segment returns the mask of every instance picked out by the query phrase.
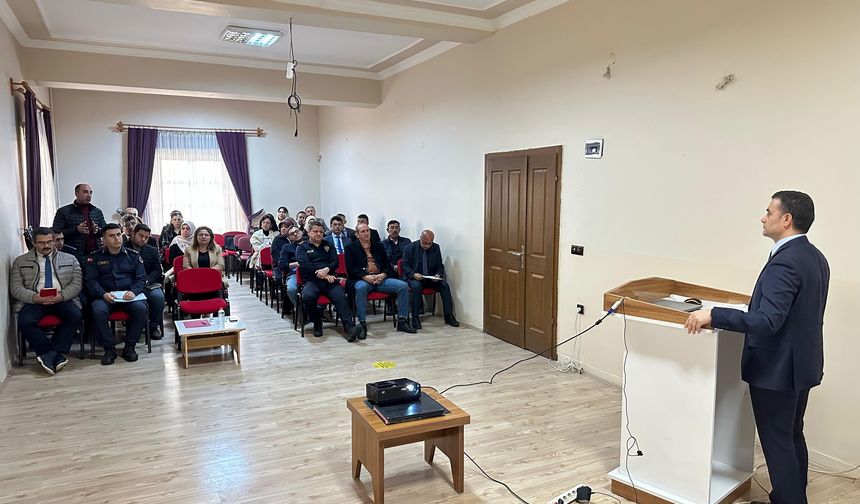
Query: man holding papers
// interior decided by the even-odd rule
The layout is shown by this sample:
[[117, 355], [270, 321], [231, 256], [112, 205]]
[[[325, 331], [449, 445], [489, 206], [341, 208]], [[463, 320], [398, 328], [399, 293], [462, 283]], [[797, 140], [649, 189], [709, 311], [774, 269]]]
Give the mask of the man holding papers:
[[704, 324], [746, 334], [742, 362], [742, 378], [749, 383], [750, 396], [757, 427], [773, 488], [769, 496], [771, 504], [806, 504], [808, 456], [803, 430], [803, 419], [810, 389], [821, 382], [823, 375], [823, 319], [828, 292], [830, 272], [827, 261], [820, 251], [807, 240], [806, 234], [815, 218], [813, 200], [806, 194], [794, 191], [775, 192], [762, 220], [763, 235], [774, 241], [773, 249], [755, 285], [748, 312], [723, 307], [697, 311], [690, 316], [685, 325], [689, 332], [698, 332]]
[[[54, 245], [53, 230], [40, 226], [33, 231], [34, 248], [14, 260], [9, 281], [19, 328], [31, 349], [37, 354], [37, 359], [42, 368], [51, 376], [65, 366], [68, 361], [64, 354], [69, 352], [75, 330], [79, 327], [82, 316], [78, 295], [82, 287], [82, 274], [79, 263], [73, 255], [57, 251]], [[54, 315], [62, 321], [54, 330], [53, 338], [49, 339], [42, 328], [38, 327], [38, 323], [45, 315]]]
[[432, 230], [426, 229], [421, 232], [419, 241], [410, 243], [403, 255], [403, 275], [408, 281], [411, 291], [410, 295], [412, 308], [412, 327], [419, 330], [421, 326], [419, 315], [422, 301], [422, 288], [429, 287], [437, 290], [441, 296], [442, 300], [445, 323], [453, 327], [458, 327], [459, 323], [454, 316], [452, 298], [450, 288], [445, 276], [444, 266], [439, 245], [434, 242], [435, 235]]
[[94, 252], [87, 258], [86, 269], [86, 285], [90, 296], [94, 328], [98, 342], [104, 347], [104, 355], [101, 360], [102, 365], [112, 365], [117, 357], [114, 338], [109, 326], [108, 317], [111, 312], [119, 310], [124, 311], [130, 316], [126, 328], [126, 338], [122, 356], [128, 362], [135, 362], [139, 358], [134, 348], [147, 321], [147, 305], [143, 293], [146, 277], [143, 261], [138, 253], [123, 246], [121, 229], [117, 224], [111, 223], [104, 226], [102, 236], [104, 247]]

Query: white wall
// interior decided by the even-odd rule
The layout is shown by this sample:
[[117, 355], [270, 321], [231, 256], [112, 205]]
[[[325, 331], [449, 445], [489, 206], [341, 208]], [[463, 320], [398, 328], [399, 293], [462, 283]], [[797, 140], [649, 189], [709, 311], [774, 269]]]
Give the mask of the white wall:
[[[826, 321], [826, 373], [824, 384], [812, 392], [807, 417], [807, 439], [818, 460], [827, 456], [856, 465], [860, 444], [853, 420], [860, 415], [860, 403], [851, 399], [859, 384], [853, 361], [860, 352], [853, 314], [860, 296], [860, 271], [855, 264], [860, 240], [850, 225], [860, 184], [859, 95], [856, 91], [860, 68], [848, 57], [860, 48], [859, 3], [848, 1], [662, 1], [578, 0], [517, 24], [474, 46], [461, 46], [385, 81], [382, 105], [372, 110], [340, 108], [320, 110], [322, 213], [367, 211], [379, 227], [389, 217], [399, 217], [412, 238], [421, 227], [432, 226], [450, 263], [458, 315], [467, 324], [482, 326], [483, 177], [485, 153], [560, 144], [563, 148], [559, 275], [559, 338], [574, 334], [574, 304], [585, 303], [589, 321], [599, 314], [603, 292], [627, 280], [657, 275], [749, 293], [773, 243], [761, 237], [758, 221], [774, 190], [800, 188], [814, 197], [818, 215], [809, 237], [829, 258], [832, 277]], [[607, 322], [583, 338], [581, 356], [591, 373], [618, 382], [623, 350], [619, 323]], [[583, 141], [595, 137], [607, 139], [603, 160], [583, 160]], [[714, 87], [727, 73], [735, 73], [738, 81], [720, 93]], [[617, 54], [611, 81], [602, 78], [611, 52]], [[568, 254], [572, 243], [585, 245], [584, 257]]]
[[102, 209], [108, 218], [116, 208], [126, 206], [126, 135], [115, 133], [111, 128], [119, 121], [131, 124], [147, 124], [173, 126], [235, 128], [263, 128], [268, 134], [261, 138], [249, 136], [247, 141], [252, 202], [255, 211], [263, 207], [274, 213], [279, 205], [286, 205], [292, 213], [310, 203], [318, 204], [319, 188], [317, 107], [302, 107], [299, 138], [293, 137], [294, 123], [289, 117], [289, 110], [286, 104], [244, 101], [56, 89], [52, 93], [54, 112], [59, 197], [62, 205], [74, 199], [74, 185], [86, 181], [94, 187], [94, 204]]
[[[9, 294], [9, 267], [16, 256], [23, 252], [23, 247], [19, 229], [23, 225], [20, 192], [19, 161], [17, 141], [16, 99], [6, 92], [0, 100], [0, 177], [7, 185], [7, 189], [0, 201], [0, 266], [0, 306], [0, 323], [4, 336], [0, 348], [0, 383], [5, 379], [10, 368], [10, 360], [16, 351], [15, 334], [11, 314], [11, 300]], [[0, 21], [0, 77], [4, 83], [8, 83], [10, 78], [20, 82], [22, 76], [17, 52], [19, 48], [16, 42], [4, 24]], [[39, 94], [42, 99], [44, 94]]]

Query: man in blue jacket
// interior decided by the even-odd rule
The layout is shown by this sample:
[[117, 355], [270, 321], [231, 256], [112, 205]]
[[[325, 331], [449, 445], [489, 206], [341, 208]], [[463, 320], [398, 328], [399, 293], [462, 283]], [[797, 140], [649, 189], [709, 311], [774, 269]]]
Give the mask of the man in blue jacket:
[[781, 191], [774, 194], [765, 214], [762, 218], [763, 234], [775, 242], [769, 258], [755, 285], [748, 312], [720, 307], [694, 312], [684, 324], [690, 333], [698, 332], [705, 324], [746, 334], [742, 362], [742, 378], [749, 383], [751, 401], [758, 431], [773, 488], [770, 494], [771, 504], [806, 504], [808, 456], [803, 430], [803, 420], [810, 388], [820, 384], [823, 376], [823, 319], [828, 291], [830, 273], [827, 261], [820, 251], [808, 241], [806, 235], [814, 219], [814, 203], [808, 195], [795, 191]]

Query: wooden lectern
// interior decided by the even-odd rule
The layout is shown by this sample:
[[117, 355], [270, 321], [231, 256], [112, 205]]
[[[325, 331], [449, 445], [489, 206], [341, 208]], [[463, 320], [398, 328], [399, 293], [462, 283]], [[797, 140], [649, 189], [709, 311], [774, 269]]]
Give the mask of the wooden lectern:
[[[707, 327], [700, 334], [688, 335], [682, 324], [690, 314], [652, 303], [673, 294], [701, 300], [706, 308], [714, 303], [749, 304], [749, 296], [661, 278], [647, 278], [626, 283], [604, 293], [604, 310], [608, 310], [620, 297], [625, 299], [613, 317], [624, 326], [628, 351], [624, 378], [626, 385], [622, 398], [620, 466], [609, 473], [613, 493], [639, 503], [720, 504], [732, 502], [749, 489], [753, 468], [755, 430], [747, 386], [741, 379], [742, 334]], [[628, 448], [634, 435], [643, 456], [637, 456], [635, 447]]]

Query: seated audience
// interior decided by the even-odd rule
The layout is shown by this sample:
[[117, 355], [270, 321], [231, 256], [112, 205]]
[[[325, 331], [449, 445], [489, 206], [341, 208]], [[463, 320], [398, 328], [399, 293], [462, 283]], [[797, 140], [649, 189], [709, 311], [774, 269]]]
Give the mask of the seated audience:
[[225, 268], [225, 261], [221, 254], [222, 250], [214, 241], [214, 234], [208, 226], [200, 226], [195, 231], [191, 246], [186, 248], [183, 258], [183, 268], [212, 268], [218, 270], [222, 275], [222, 283], [225, 290], [228, 284], [227, 280], [224, 276]]
[[180, 228], [183, 221], [183, 216], [181, 212], [177, 210], [170, 211], [170, 222], [163, 227], [160, 234], [158, 248], [160, 252], [167, 248], [171, 245], [174, 238], [179, 235], [181, 230]]
[[327, 225], [322, 217], [317, 217], [315, 207], [310, 205], [305, 208], [305, 212], [308, 217], [315, 217], [320, 220], [324, 230], [324, 233], [328, 233], [329, 229]]
[[276, 218], [278, 225], [283, 222], [289, 217], [289, 213], [287, 207], [283, 206], [281, 206], [277, 208]]
[[274, 217], [270, 214], [266, 214], [260, 221], [260, 228], [254, 232], [250, 238], [250, 241], [254, 251], [248, 262], [249, 268], [253, 269], [258, 265], [260, 250], [266, 247], [270, 247], [277, 233], [277, 224]]
[[92, 194], [92, 187], [87, 184], [77, 184], [75, 188], [75, 200], [70, 204], [60, 207], [55, 214], [52, 226], [54, 230], [63, 232], [67, 243], [81, 252], [84, 257], [99, 248], [99, 238], [101, 230], [106, 224], [102, 211], [97, 207], [91, 204]]
[[309, 229], [309, 241], [298, 246], [296, 256], [299, 264], [298, 268], [304, 285], [302, 290], [303, 308], [314, 323], [314, 336], [318, 337], [322, 336], [322, 325], [321, 314], [317, 309], [317, 300], [320, 295], [325, 295], [333, 302], [342, 321], [344, 330], [344, 338], [349, 342], [355, 341], [361, 332], [361, 328], [352, 323], [352, 313], [346, 300], [344, 290], [334, 273], [338, 265], [338, 257], [332, 245], [323, 239], [324, 230], [321, 221], [313, 220]]
[[421, 234], [418, 242], [413, 242], [408, 246], [403, 255], [403, 272], [408, 281], [411, 291], [412, 319], [412, 326], [417, 329], [421, 328], [419, 315], [422, 302], [421, 292], [424, 287], [429, 287], [438, 291], [442, 299], [444, 318], [446, 324], [455, 327], [459, 327], [459, 323], [456, 319], [453, 310], [453, 303], [449, 285], [446, 279], [444, 266], [439, 245], [434, 242], [434, 233], [426, 228]]
[[346, 266], [348, 274], [348, 287], [354, 288], [356, 312], [362, 332], [357, 338], [365, 339], [367, 334], [366, 321], [366, 307], [368, 294], [375, 291], [396, 294], [397, 298], [398, 316], [397, 331], [412, 333], [418, 332], [410, 326], [407, 320], [408, 314], [409, 288], [406, 282], [399, 280], [391, 267], [382, 244], [371, 240], [370, 227], [366, 224], [359, 224], [356, 230], [358, 240], [346, 246]]
[[[271, 253], [273, 261], [273, 266], [276, 265], [280, 255], [282, 247], [289, 242], [288, 232], [291, 226], [286, 220], [279, 223], [278, 226], [279, 234], [273, 239], [271, 247]], [[273, 273], [275, 280], [281, 280], [281, 273], [278, 267], [272, 267], [274, 271]]]
[[[82, 287], [82, 273], [76, 256], [56, 250], [51, 228], [38, 227], [33, 232], [34, 247], [26, 253], [17, 257], [13, 262], [9, 280], [10, 293], [14, 301], [13, 309], [17, 316], [17, 324], [29, 347], [36, 353], [39, 364], [50, 376], [61, 369], [69, 362], [65, 355], [70, 351], [74, 333], [79, 326], [82, 318], [80, 302], [78, 296]], [[53, 336], [49, 339], [44, 329], [38, 327], [39, 320], [46, 315], [54, 315], [62, 321], [53, 331]]]
[[163, 290], [163, 270], [157, 249], [149, 243], [151, 230], [146, 224], [136, 224], [131, 239], [124, 241], [124, 246], [138, 252], [143, 262], [146, 277], [144, 291], [149, 310], [149, 325], [151, 339], [158, 340], [162, 338], [160, 327], [165, 305], [165, 296]]
[[342, 218], [336, 215], [330, 219], [331, 231], [325, 235], [325, 239], [334, 246], [338, 255], [343, 254], [346, 246], [353, 241], [347, 236], [347, 235], [344, 229], [344, 222]]
[[340, 217], [342, 220], [344, 224], [344, 231], [348, 237], [352, 240], [356, 240], [355, 230], [346, 226], [346, 225], [348, 221], [345, 214], [341, 213], [335, 214]]
[[175, 236], [171, 242], [168, 251], [168, 266], [172, 269], [173, 261], [178, 257], [182, 257], [186, 249], [191, 245], [193, 241], [192, 237], [196, 227], [192, 221], [183, 221], [180, 226], [180, 234]]
[[84, 259], [81, 255], [79, 250], [75, 248], [65, 244], [64, 232], [54, 230], [53, 233], [54, 243], [54, 247], [57, 251], [65, 253], [70, 254], [76, 257], [81, 265], [83, 272], [83, 265]]
[[[369, 217], [365, 214], [359, 214], [357, 218], [357, 225], [356, 230], [360, 224], [365, 224], [369, 226]], [[377, 230], [370, 228], [371, 236], [371, 240], [376, 242], [380, 242], [381, 240], [380, 236]]]
[[298, 265], [296, 258], [296, 252], [297, 248], [302, 242], [302, 234], [298, 227], [294, 226], [289, 229], [288, 233], [289, 241], [282, 247], [278, 258], [277, 269], [285, 283], [288, 297], [294, 307], [297, 305], [297, 289], [295, 272]]
[[[137, 225], [142, 223], [140, 219], [130, 214], [126, 214], [122, 219], [123, 237], [124, 243], [131, 241]], [[149, 236], [147, 242], [150, 246], [157, 247], [157, 243], [153, 237]]]
[[103, 228], [102, 238], [105, 246], [91, 254], [87, 259], [86, 284], [92, 312], [93, 325], [98, 343], [104, 347], [104, 354], [101, 360], [102, 365], [112, 365], [117, 357], [114, 339], [108, 320], [109, 313], [118, 310], [125, 311], [130, 317], [126, 327], [125, 345], [121, 356], [128, 362], [138, 361], [138, 356], [134, 348], [147, 322], [147, 305], [145, 300], [131, 301], [137, 296], [143, 293], [146, 280], [145, 270], [140, 254], [122, 246], [121, 228], [116, 224], [110, 223]]
[[296, 225], [303, 231], [304, 227], [307, 215], [304, 211], [299, 211], [296, 216]]
[[400, 223], [396, 220], [390, 220], [387, 224], [387, 230], [388, 236], [382, 243], [385, 249], [388, 258], [398, 275], [403, 274], [399, 270], [398, 263], [403, 256], [403, 253], [411, 241], [410, 239], [400, 236]]

